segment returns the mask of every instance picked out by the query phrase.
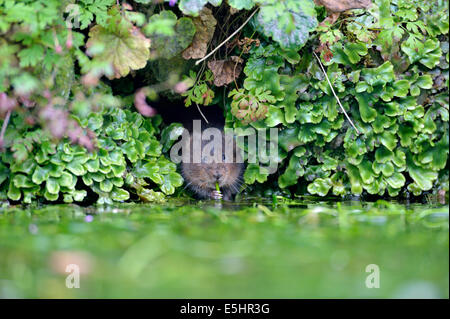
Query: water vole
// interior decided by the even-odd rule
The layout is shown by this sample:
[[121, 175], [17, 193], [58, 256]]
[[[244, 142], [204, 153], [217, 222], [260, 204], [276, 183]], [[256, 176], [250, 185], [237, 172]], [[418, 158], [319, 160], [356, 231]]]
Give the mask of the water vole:
[[[227, 139], [222, 129], [219, 128], [220, 132], [220, 136], [218, 144], [213, 144], [213, 138], [204, 140], [200, 138], [197, 145], [201, 147], [201, 151], [195, 148], [193, 140], [197, 137], [191, 136], [189, 142], [192, 151], [190, 155], [189, 161], [181, 163], [181, 172], [185, 180], [187, 187], [194, 192], [199, 199], [220, 199], [231, 200], [238, 191], [242, 182], [242, 176], [244, 169], [244, 164], [240, 162], [241, 157], [233, 139]], [[199, 156], [199, 161], [195, 162], [194, 158], [196, 152]], [[216, 190], [216, 183], [219, 185], [220, 192]], [[231, 151], [226, 152], [228, 146]]]

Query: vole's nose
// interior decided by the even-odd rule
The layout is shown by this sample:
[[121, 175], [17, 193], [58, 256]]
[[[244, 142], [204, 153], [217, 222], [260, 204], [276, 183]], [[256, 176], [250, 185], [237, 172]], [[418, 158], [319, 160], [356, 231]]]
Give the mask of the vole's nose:
[[219, 173], [214, 173], [213, 176], [217, 181], [221, 178], [221, 174]]

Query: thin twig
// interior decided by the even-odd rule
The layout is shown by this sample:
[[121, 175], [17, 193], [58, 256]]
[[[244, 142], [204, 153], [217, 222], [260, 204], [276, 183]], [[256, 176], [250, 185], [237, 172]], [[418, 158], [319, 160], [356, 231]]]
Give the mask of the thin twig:
[[319, 63], [320, 66], [330, 86], [332, 92], [343, 112], [346, 117], [358, 134], [361, 134], [354, 124], [351, 119], [348, 115], [341, 103], [340, 100], [335, 92], [331, 82], [330, 81], [328, 76], [320, 59], [314, 51], [313, 52], [313, 53]]
[[201, 59], [197, 61], [196, 61], [195, 65], [197, 65], [208, 58], [210, 56], [233, 37], [246, 25], [258, 10], [258, 7], [242, 25], [236, 30], [226, 39], [213, 50], [211, 52]]
[[199, 112], [203, 118], [205, 120], [208, 125], [209, 123], [209, 122], [205, 116], [202, 112], [198, 104], [194, 102], [195, 103], [197, 107]]
[[11, 113], [11, 110], [8, 110], [4, 119], [0, 134], [0, 148], [3, 147], [4, 137], [5, 132], [8, 125]]

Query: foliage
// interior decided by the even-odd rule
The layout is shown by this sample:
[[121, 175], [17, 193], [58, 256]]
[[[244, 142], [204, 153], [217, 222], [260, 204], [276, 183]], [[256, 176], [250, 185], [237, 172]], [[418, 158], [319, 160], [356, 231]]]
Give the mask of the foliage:
[[189, 77], [185, 76], [184, 80], [188, 83], [192, 84], [192, 87], [187, 90], [181, 95], [186, 97], [185, 102], [184, 102], [186, 106], [191, 106], [192, 102], [203, 105], [209, 105], [212, 101], [214, 97], [215, 93], [210, 87], [211, 83], [212, 85], [213, 77], [212, 72], [208, 70], [202, 74], [202, 78], [200, 78], [196, 72], [191, 70], [189, 73]]
[[150, 37], [151, 40], [154, 45], [156, 52], [156, 56], [169, 59], [179, 54], [190, 45], [196, 32], [195, 26], [193, 22], [190, 18], [185, 17], [178, 19], [174, 13], [170, 11], [164, 11], [159, 14], [156, 14], [151, 17], [149, 22], [154, 23], [157, 21], [170, 21], [171, 25], [173, 25], [173, 31], [170, 35], [162, 34], [156, 28], [155, 34]]
[[90, 29], [89, 35], [89, 39], [86, 44], [89, 53], [90, 53], [103, 62], [110, 62], [114, 70], [114, 78], [119, 78], [127, 75], [132, 70], [140, 69], [146, 66], [149, 55], [150, 40], [144, 37], [143, 34], [126, 19], [123, 19], [118, 8], [115, 7], [110, 10], [107, 20], [107, 26], [96, 25]]
[[[426, 191], [442, 189], [448, 191], [448, 153], [448, 9], [442, 1], [439, 6], [421, 6], [409, 1], [393, 1], [389, 7], [389, 1], [375, 1], [371, 10], [332, 25], [321, 26], [318, 30], [319, 45], [322, 61], [327, 67], [327, 74], [345, 108], [361, 133], [357, 134], [345, 119], [318, 64], [308, 47], [299, 53], [287, 51], [271, 43], [262, 43], [260, 47], [251, 50], [244, 72], [246, 76], [243, 84], [244, 88], [239, 90], [239, 98], [253, 99], [255, 89], [267, 90], [274, 98], [264, 119], [250, 123], [256, 128], [277, 126], [281, 128], [279, 140], [281, 174], [276, 174], [279, 188], [290, 188], [300, 196], [306, 191], [302, 186], [306, 181], [308, 193], [324, 196], [331, 193], [338, 196], [363, 193], [396, 196], [406, 189], [417, 196]], [[228, 116], [228, 121], [238, 128], [250, 122], [240, 117], [236, 94], [230, 104], [232, 117]], [[245, 183], [266, 182], [267, 178], [255, 178], [255, 165], [249, 165], [244, 176]]]
[[[345, 12], [339, 21], [325, 17], [332, 1], [315, 1], [325, 4], [326, 8], [314, 4], [314, 0], [297, 1], [251, 0], [193, 0], [165, 1], [156, 5], [151, 0], [135, 0], [128, 3], [111, 0], [50, 1], [36, 0], [0, 0], [0, 106], [1, 130], [0, 199], [29, 202], [35, 199], [74, 201], [87, 200], [96, 193], [100, 204], [131, 199], [161, 200], [183, 183], [174, 166], [163, 155], [175, 140], [169, 130], [180, 128], [174, 124], [161, 131], [158, 118], [144, 119], [131, 105], [145, 116], [152, 116], [156, 113], [148, 101], [159, 94], [172, 101], [183, 100], [185, 107], [195, 103], [200, 107], [217, 104], [224, 109], [227, 125], [239, 128], [279, 128], [277, 163], [279, 171], [271, 175], [257, 164], [249, 164], [244, 175], [248, 193], [299, 195], [309, 194], [342, 196], [364, 194], [393, 196], [448, 191], [448, 73], [449, 57], [448, 34], [448, 8], [443, 0], [424, 2], [413, 0], [374, 0], [370, 9]], [[336, 94], [360, 133], [353, 129], [333, 93], [312, 51], [319, 55]], [[208, 58], [197, 66], [192, 59]], [[223, 41], [236, 31], [235, 38]]]
[[111, 109], [102, 113], [93, 113], [82, 119], [77, 119], [81, 127], [88, 129], [96, 135], [97, 149], [91, 153], [79, 145], [71, 145], [66, 139], [56, 144], [40, 129], [31, 130], [26, 126], [21, 125], [23, 119], [18, 116], [13, 119], [14, 125], [9, 126], [6, 134], [9, 140], [14, 141], [11, 146], [15, 153], [2, 153], [3, 176], [0, 180], [0, 198], [27, 203], [37, 200], [73, 202], [82, 202], [88, 194], [98, 194], [97, 204], [106, 204], [127, 201], [133, 195], [147, 201], [162, 200], [167, 195], [173, 194], [176, 188], [182, 185], [182, 177], [176, 171], [176, 166], [162, 155], [162, 146], [156, 137], [159, 132], [160, 116], [145, 120], [139, 113], [118, 109]]
[[309, 32], [315, 30], [317, 23], [313, 0], [296, 1], [290, 0], [287, 1], [261, 0], [261, 8], [256, 20], [258, 28], [265, 35], [272, 38], [275, 41], [284, 49], [299, 49], [305, 44], [309, 37]]

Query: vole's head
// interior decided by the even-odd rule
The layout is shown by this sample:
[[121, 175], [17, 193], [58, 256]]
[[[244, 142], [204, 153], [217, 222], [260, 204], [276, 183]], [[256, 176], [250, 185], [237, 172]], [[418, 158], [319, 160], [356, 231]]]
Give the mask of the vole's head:
[[232, 136], [226, 137], [222, 131], [220, 131], [220, 136], [217, 135], [210, 139], [204, 136], [200, 141], [191, 136], [190, 143], [191, 146], [190, 163], [182, 163], [182, 173], [185, 178], [187, 183], [191, 186], [210, 190], [214, 190], [217, 182], [220, 188], [227, 187], [231, 189], [234, 193], [238, 191], [244, 167], [241, 159], [240, 152], [236, 145]]

